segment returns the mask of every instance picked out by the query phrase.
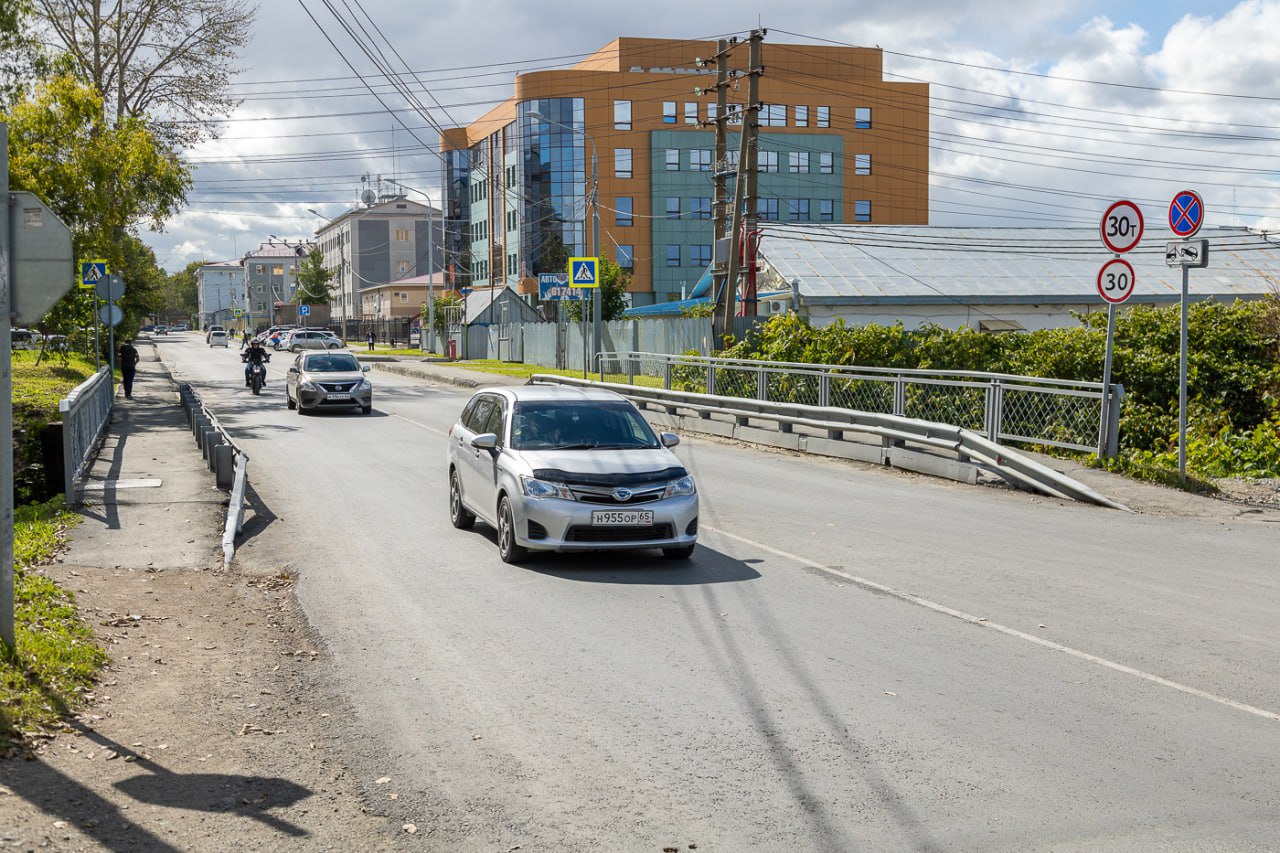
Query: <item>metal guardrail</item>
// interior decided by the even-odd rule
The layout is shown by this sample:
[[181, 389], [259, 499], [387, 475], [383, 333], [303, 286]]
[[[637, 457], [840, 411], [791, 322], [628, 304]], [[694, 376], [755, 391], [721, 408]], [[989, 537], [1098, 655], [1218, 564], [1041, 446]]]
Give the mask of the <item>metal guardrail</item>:
[[986, 437], [990, 442], [1015, 441], [1097, 452], [1101, 456], [1115, 456], [1118, 449], [1118, 423], [1124, 396], [1123, 385], [1112, 383], [1108, 422], [1103, 424], [1103, 383], [964, 371], [935, 371], [744, 360], [638, 352], [602, 353], [597, 369], [600, 379], [634, 385], [660, 382], [662, 388], [718, 396], [847, 409], [950, 424]]
[[245, 495], [248, 484], [248, 454], [238, 447], [216, 417], [203, 403], [189, 383], [180, 383], [178, 388], [180, 400], [196, 443], [214, 474], [217, 488], [230, 491], [230, 497], [222, 542], [225, 566], [229, 566], [234, 556], [236, 536], [242, 531]]
[[59, 402], [62, 426], [64, 501], [68, 504], [75, 504], [75, 484], [91, 462], [94, 452], [109, 423], [113, 402], [113, 387], [109, 368], [104, 366], [94, 375], [78, 386]]
[[962, 427], [910, 418], [840, 408], [776, 402], [663, 389], [624, 383], [596, 382], [577, 378], [537, 374], [528, 380], [533, 383], [605, 386], [641, 404], [664, 408], [671, 415], [683, 410], [703, 419], [718, 414], [734, 418], [738, 426], [747, 426], [752, 419], [774, 422], [782, 433], [791, 433], [796, 426], [823, 432], [828, 440], [843, 441], [845, 432], [855, 432], [880, 438], [886, 447], [914, 443], [930, 449], [952, 452], [962, 462], [976, 461], [1016, 485], [1056, 497], [1086, 502], [1127, 511], [1127, 507], [1109, 499], [1087, 486], [1034, 460]]

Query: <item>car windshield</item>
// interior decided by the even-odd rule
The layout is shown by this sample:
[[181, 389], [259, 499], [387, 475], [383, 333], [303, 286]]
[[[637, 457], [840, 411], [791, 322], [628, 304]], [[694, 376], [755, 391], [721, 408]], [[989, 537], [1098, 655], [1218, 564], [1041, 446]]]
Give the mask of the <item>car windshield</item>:
[[575, 401], [529, 401], [516, 403], [512, 418], [511, 446], [515, 449], [605, 449], [656, 448], [659, 443], [651, 428], [632, 404], [624, 402]]
[[352, 354], [326, 354], [309, 357], [304, 364], [304, 370], [311, 372], [359, 372], [361, 368], [359, 362]]

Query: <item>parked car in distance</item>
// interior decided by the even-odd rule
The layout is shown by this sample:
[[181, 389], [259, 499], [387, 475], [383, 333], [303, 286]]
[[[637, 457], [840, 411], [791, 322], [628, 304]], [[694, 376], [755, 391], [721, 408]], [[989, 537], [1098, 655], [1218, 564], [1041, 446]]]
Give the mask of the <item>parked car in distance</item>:
[[41, 339], [39, 333], [23, 328], [11, 328], [11, 345], [13, 349], [31, 349], [37, 347]]
[[363, 415], [372, 412], [372, 385], [364, 374], [370, 370], [368, 365], [362, 366], [354, 354], [348, 351], [301, 351], [286, 372], [286, 403], [289, 410], [297, 409], [300, 414], [324, 408], [359, 407]]
[[220, 329], [214, 329], [207, 332], [207, 340], [210, 347], [218, 346], [225, 347], [229, 347], [229, 337], [227, 331]]
[[505, 563], [518, 563], [534, 550], [565, 551], [657, 548], [669, 559], [685, 559], [692, 555], [697, 538], [698, 498], [695, 481], [671, 450], [680, 438], [668, 431], [657, 436], [633, 402], [608, 390], [547, 385], [483, 389], [473, 396], [449, 433], [447, 459], [450, 521], [458, 529], [468, 529], [478, 517], [497, 530], [499, 555]]
[[214, 332], [220, 331], [226, 334], [226, 328], [221, 325], [210, 325], [206, 330], [206, 342], [211, 344], [211, 337]]
[[344, 349], [344, 343], [330, 331], [302, 330], [294, 329], [280, 343], [277, 348], [293, 352], [297, 352], [304, 349]]
[[177, 324], [172, 327], [172, 331], [177, 332], [186, 332], [188, 327], [184, 324]]
[[154, 328], [153, 334], [158, 335], [167, 335], [169, 331], [167, 325], [157, 324]]

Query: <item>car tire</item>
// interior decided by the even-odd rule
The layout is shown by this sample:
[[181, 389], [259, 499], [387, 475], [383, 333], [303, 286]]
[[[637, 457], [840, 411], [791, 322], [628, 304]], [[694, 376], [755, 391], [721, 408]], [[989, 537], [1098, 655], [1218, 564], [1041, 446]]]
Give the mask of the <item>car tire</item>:
[[498, 525], [497, 529], [499, 554], [504, 563], [511, 564], [519, 564], [528, 559], [528, 550], [516, 542], [514, 518], [509, 499], [505, 494], [500, 502], [498, 512]]
[[457, 529], [465, 530], [472, 528], [476, 520], [476, 516], [465, 508], [461, 499], [461, 490], [456, 471], [451, 471], [449, 486], [449, 511], [451, 524]]
[[662, 554], [664, 559], [675, 560], [685, 560], [691, 557], [695, 548], [694, 544], [686, 546], [667, 548], [662, 549]]
[[297, 402], [286, 393], [286, 404], [288, 410], [295, 410], [297, 407]]
[[301, 416], [307, 414], [307, 410], [302, 406], [300, 400], [295, 402], [297, 413]]
[[361, 406], [361, 413], [364, 415], [369, 415], [372, 411], [372, 405], [367, 406]]

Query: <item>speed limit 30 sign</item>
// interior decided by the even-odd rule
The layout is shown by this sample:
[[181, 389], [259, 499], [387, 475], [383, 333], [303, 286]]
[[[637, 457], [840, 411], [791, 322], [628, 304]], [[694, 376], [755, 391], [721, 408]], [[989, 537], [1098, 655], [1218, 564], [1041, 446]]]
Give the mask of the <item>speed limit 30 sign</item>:
[[1141, 210], [1132, 201], [1122, 200], [1114, 203], [1108, 207], [1101, 221], [1101, 237], [1105, 246], [1113, 252], [1120, 254], [1127, 252], [1137, 246], [1143, 234], [1144, 222]]
[[1133, 267], [1126, 261], [1118, 258], [1106, 262], [1102, 267], [1097, 278], [1097, 289], [1102, 298], [1111, 304], [1119, 304], [1127, 301], [1134, 292], [1135, 278]]

